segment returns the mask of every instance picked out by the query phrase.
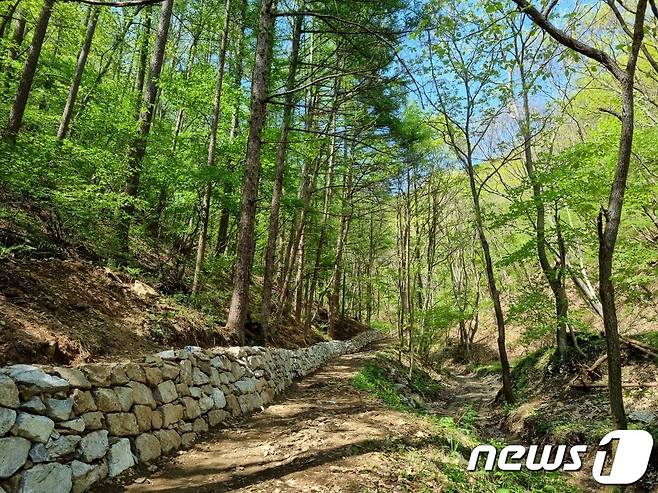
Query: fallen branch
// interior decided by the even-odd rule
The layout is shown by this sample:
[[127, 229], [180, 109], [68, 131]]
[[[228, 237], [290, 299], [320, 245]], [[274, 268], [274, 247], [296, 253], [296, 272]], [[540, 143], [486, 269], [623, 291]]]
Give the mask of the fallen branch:
[[622, 337], [619, 339], [624, 343], [631, 347], [652, 357], [658, 359], [658, 355], [651, 347], [633, 339]]
[[[584, 382], [581, 384], [570, 384], [569, 387], [573, 389], [586, 390], [607, 388], [609, 384], [605, 383], [588, 383]], [[646, 383], [630, 383], [622, 384], [622, 388], [627, 389], [649, 388], [653, 388], [658, 387], [658, 382], [648, 382]]]

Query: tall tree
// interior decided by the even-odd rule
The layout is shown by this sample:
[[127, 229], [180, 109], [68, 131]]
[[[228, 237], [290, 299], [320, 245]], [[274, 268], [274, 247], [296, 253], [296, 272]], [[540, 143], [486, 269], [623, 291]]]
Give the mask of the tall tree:
[[258, 35], [256, 45], [254, 68], [252, 77], [251, 106], [242, 193], [242, 202], [238, 232], [237, 257], [234, 273], [233, 289], [227, 323], [227, 328], [241, 344], [245, 342], [245, 325], [248, 313], [249, 293], [255, 244], [254, 231], [261, 163], [262, 134], [267, 114], [268, 93], [268, 78], [271, 62], [271, 42], [273, 38], [275, 0], [261, 0]]

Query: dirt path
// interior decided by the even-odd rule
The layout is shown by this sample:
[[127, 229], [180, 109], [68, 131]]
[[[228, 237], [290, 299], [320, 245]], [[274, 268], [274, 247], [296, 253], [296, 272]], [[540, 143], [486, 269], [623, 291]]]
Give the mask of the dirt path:
[[389, 410], [373, 397], [353, 389], [351, 379], [358, 371], [362, 361], [381, 348], [381, 343], [362, 353], [341, 357], [287, 390], [278, 403], [232, 428], [221, 430], [193, 448], [181, 453], [153, 475], [139, 478], [122, 489], [116, 485], [108, 485], [104, 491], [157, 492], [298, 492], [407, 491], [404, 480], [400, 479], [393, 452], [401, 446], [420, 447], [430, 437], [422, 431], [422, 425], [407, 414]]

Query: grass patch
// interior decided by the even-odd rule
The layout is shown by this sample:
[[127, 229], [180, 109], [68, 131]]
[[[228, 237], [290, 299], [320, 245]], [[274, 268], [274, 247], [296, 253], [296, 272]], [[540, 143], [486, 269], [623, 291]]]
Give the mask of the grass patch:
[[658, 353], [658, 331], [651, 331], [647, 332], [633, 336], [637, 340], [646, 344], [652, 348]]
[[[411, 485], [409, 491], [428, 492], [442, 491], [453, 493], [519, 493], [523, 492], [552, 493], [577, 493], [578, 489], [568, 484], [559, 473], [540, 473], [527, 471], [511, 472], [494, 471], [488, 472], [482, 470], [471, 472], [466, 469], [471, 450], [482, 442], [478, 437], [475, 426], [478, 412], [471, 406], [465, 406], [457, 421], [452, 417], [429, 413], [426, 406], [414, 406], [409, 403], [400, 384], [396, 382], [402, 369], [398, 362], [380, 354], [377, 359], [365, 363], [352, 381], [354, 387], [373, 394], [393, 409], [413, 415], [413, 419], [419, 419], [430, 438], [426, 445], [402, 447], [393, 453], [400, 469], [397, 476]], [[411, 384], [418, 393], [427, 394], [419, 386], [428, 385], [436, 391], [441, 386], [426, 373], [418, 372], [418, 379], [413, 379]], [[495, 446], [502, 448], [504, 444], [496, 441]]]

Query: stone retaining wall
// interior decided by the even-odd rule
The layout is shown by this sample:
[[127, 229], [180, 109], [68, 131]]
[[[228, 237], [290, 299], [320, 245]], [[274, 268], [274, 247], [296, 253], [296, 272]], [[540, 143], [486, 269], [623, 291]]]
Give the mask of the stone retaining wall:
[[199, 435], [221, 425], [225, 420], [262, 409], [295, 380], [308, 374], [332, 358], [359, 350], [380, 337], [376, 331], [362, 333], [350, 341], [332, 341], [297, 350], [245, 347], [203, 349], [196, 347], [162, 352], [135, 363], [87, 364], [75, 368], [17, 365], [0, 369], [0, 493], [81, 493], [106, 476], [114, 477], [138, 463], [149, 463], [161, 456], [191, 445]]

